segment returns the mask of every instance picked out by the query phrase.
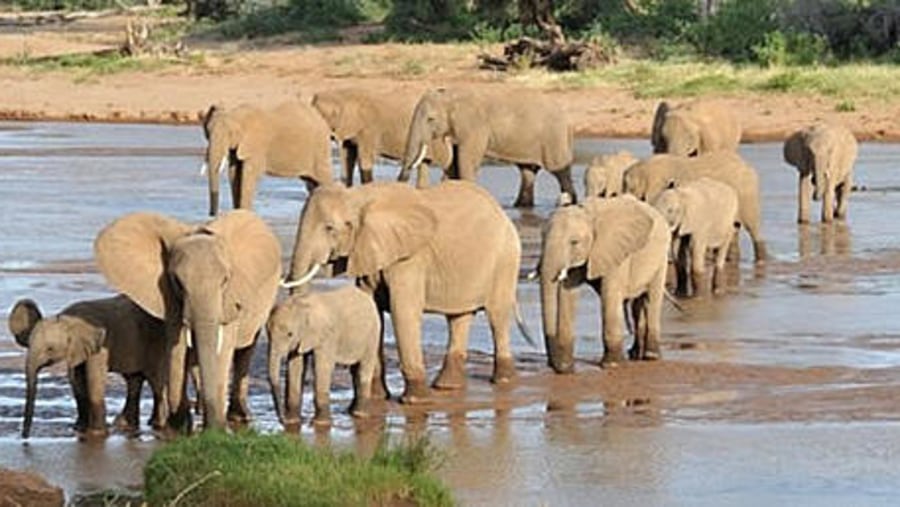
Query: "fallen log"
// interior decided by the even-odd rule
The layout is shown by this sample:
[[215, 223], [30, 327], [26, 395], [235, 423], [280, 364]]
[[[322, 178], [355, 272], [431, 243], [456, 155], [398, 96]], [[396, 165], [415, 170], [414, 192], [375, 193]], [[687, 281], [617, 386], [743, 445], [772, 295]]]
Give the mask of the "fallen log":
[[546, 42], [528, 37], [524, 37], [505, 45], [502, 57], [484, 53], [478, 56], [480, 63], [479, 67], [483, 69], [505, 71], [511, 68], [518, 69], [541, 67], [558, 72], [587, 70], [615, 62], [615, 56], [611, 51], [592, 41], [561, 42], [557, 41]]

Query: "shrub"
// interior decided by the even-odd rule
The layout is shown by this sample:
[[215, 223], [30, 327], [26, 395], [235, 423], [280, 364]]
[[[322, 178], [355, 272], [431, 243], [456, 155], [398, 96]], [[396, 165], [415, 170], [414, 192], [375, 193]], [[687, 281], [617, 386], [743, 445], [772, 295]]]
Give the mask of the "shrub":
[[704, 54], [723, 57], [735, 61], [751, 61], [754, 56], [752, 48], [765, 44], [765, 37], [777, 29], [776, 9], [778, 5], [778, 0], [728, 0], [723, 2], [719, 11], [694, 27], [692, 38]]

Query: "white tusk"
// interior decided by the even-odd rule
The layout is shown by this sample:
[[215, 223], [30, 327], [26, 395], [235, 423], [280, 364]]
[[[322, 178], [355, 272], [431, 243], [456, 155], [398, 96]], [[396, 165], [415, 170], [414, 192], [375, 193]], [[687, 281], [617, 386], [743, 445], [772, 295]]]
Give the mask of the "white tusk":
[[416, 167], [420, 165], [424, 160], [427, 154], [428, 148], [427, 144], [423, 143], [419, 152], [415, 160], [411, 165], [411, 167]]
[[539, 278], [539, 273], [537, 270], [533, 270], [528, 273], [528, 274], [526, 278], [528, 281], [533, 281]]
[[294, 281], [288, 281], [284, 280], [281, 282], [281, 286], [288, 289], [298, 287], [307, 283], [312, 280], [321, 268], [321, 264], [316, 264], [309, 272], [299, 279]]
[[186, 327], [185, 330], [185, 336], [188, 349], [189, 348], [193, 348], [193, 344], [192, 333], [190, 328]]
[[223, 338], [224, 326], [220, 325], [217, 328], [216, 354], [219, 355], [221, 352]]
[[205, 161], [201, 166], [200, 171], [200, 176], [205, 176], [208, 170], [208, 165]]
[[228, 155], [226, 154], [227, 155], [223, 156], [218, 167], [218, 171], [220, 174], [228, 168]]
[[562, 269], [558, 276], [557, 276], [555, 281], [558, 282], [562, 282], [566, 280], [567, 279], [567, 275], [568, 267]]

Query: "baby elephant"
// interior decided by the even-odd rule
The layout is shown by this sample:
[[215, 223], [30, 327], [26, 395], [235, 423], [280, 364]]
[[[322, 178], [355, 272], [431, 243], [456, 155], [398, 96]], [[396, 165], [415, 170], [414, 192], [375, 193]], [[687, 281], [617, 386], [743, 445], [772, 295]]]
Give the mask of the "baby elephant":
[[622, 150], [614, 154], [606, 154], [595, 157], [585, 172], [584, 179], [585, 193], [586, 197], [594, 197], [611, 198], [623, 194], [623, 181], [625, 171], [632, 165], [640, 161], [630, 151]]
[[153, 392], [154, 406], [150, 423], [155, 429], [163, 426], [167, 412], [162, 392], [163, 383], [166, 377], [164, 324], [146, 313], [126, 297], [122, 295], [110, 298], [84, 301], [70, 305], [54, 317], [44, 319], [36, 303], [28, 299], [17, 301], [9, 316], [8, 325], [18, 344], [28, 349], [26, 360], [27, 393], [22, 438], [28, 438], [32, 422], [37, 388], [37, 376], [40, 370], [57, 362], [65, 361], [77, 406], [76, 430], [98, 435], [106, 434], [105, 391], [108, 371], [121, 373], [127, 383], [127, 399], [121, 414], [116, 417], [114, 424], [121, 429], [135, 431], [139, 428], [140, 395], [143, 381], [147, 379]]
[[[328, 424], [330, 420], [330, 392], [332, 373], [336, 363], [350, 366], [354, 385], [354, 399], [349, 410], [354, 417], [366, 417], [373, 378], [380, 370], [381, 320], [373, 298], [367, 293], [353, 286], [346, 286], [335, 289], [294, 294], [274, 308], [267, 322], [269, 345], [268, 361], [270, 386], [280, 421], [285, 425], [298, 424], [303, 387], [305, 354], [312, 352], [315, 375], [315, 424]], [[288, 364], [285, 391], [287, 400], [284, 407], [279, 393], [281, 364], [286, 355]]]
[[735, 238], [739, 225], [737, 192], [729, 185], [704, 177], [664, 191], [655, 199], [654, 206], [663, 214], [673, 233], [673, 249], [676, 253], [675, 260], [677, 279], [677, 295], [688, 296], [688, 268], [695, 295], [704, 295], [709, 287], [705, 281], [705, 264], [707, 249], [716, 250], [715, 269], [712, 282], [713, 293], [720, 293], [723, 286], [724, 266], [730, 243]]

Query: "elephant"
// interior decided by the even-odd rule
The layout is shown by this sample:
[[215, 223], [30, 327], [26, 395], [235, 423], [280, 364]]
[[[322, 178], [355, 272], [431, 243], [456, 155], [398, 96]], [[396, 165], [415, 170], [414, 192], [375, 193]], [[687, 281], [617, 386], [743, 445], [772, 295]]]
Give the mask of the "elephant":
[[333, 180], [329, 126], [314, 108], [298, 101], [281, 103], [269, 109], [245, 104], [228, 110], [222, 105], [212, 105], [204, 116], [203, 127], [208, 143], [203, 171], [208, 175], [210, 204], [209, 216], [217, 216], [219, 207], [219, 173], [227, 169], [234, 208], [251, 209], [257, 183], [263, 173], [283, 177], [298, 177], [305, 181], [308, 189]]
[[659, 345], [661, 309], [664, 297], [670, 235], [669, 228], [661, 214], [649, 205], [629, 195], [606, 199], [587, 197], [582, 204], [559, 207], [552, 214], [544, 231], [539, 269], [543, 326], [549, 366], [557, 373], [572, 373], [574, 369], [574, 350], [573, 329], [579, 286], [583, 283], [590, 285], [601, 299], [602, 329], [604, 352], [600, 365], [604, 367], [615, 367], [624, 357], [623, 332], [625, 303], [630, 300], [635, 337], [628, 356], [633, 359], [653, 360], [661, 357]]
[[798, 169], [799, 173], [798, 208], [798, 223], [809, 222], [810, 193], [816, 201], [822, 199], [821, 222], [831, 222], [834, 217], [842, 221], [846, 216], [849, 196], [853, 182], [853, 168], [858, 152], [858, 143], [851, 131], [841, 125], [830, 123], [818, 123], [794, 132], [784, 143], [784, 160]]
[[263, 326], [274, 303], [281, 272], [281, 250], [279, 240], [266, 224], [250, 210], [233, 210], [196, 227], [164, 215], [142, 212], [131, 213], [115, 220], [99, 232], [94, 244], [95, 258], [99, 269], [109, 284], [129, 297], [149, 314], [165, 321], [168, 371], [167, 393], [171, 428], [190, 427], [190, 416], [185, 397], [186, 351], [191, 348], [199, 367], [204, 426], [208, 428], [223, 427], [226, 419], [225, 402], [229, 372], [233, 374], [227, 418], [240, 423], [249, 419], [247, 396], [249, 365], [258, 332]]
[[622, 150], [613, 154], [606, 154], [595, 157], [586, 170], [584, 176], [585, 195], [599, 197], [615, 197], [623, 193], [623, 177], [626, 169], [640, 160], [627, 150]]
[[[685, 157], [667, 154], [658, 154], [641, 161], [626, 170], [624, 179], [625, 191], [645, 201], [651, 202], [673, 182], [677, 186], [690, 181], [705, 177], [727, 184], [737, 192], [739, 203], [739, 221], [752, 238], [756, 263], [763, 263], [766, 259], [766, 246], [761, 233], [761, 218], [758, 176], [755, 170], [734, 152], [719, 151], [694, 157]], [[737, 249], [737, 237], [730, 248]]]
[[125, 406], [114, 422], [115, 427], [131, 432], [139, 429], [140, 397], [143, 382], [147, 379], [153, 393], [154, 405], [150, 423], [156, 430], [162, 427], [167, 413], [163, 392], [166, 373], [164, 366], [165, 340], [163, 323], [145, 312], [126, 297], [120, 295], [110, 298], [81, 301], [68, 306], [52, 318], [44, 318], [37, 304], [28, 298], [17, 301], [10, 314], [8, 326], [18, 344], [26, 349], [26, 401], [22, 437], [28, 439], [31, 429], [37, 391], [37, 376], [43, 368], [61, 362], [66, 364], [77, 408], [76, 430], [97, 436], [106, 435], [105, 391], [108, 371], [121, 373], [127, 384], [127, 394]]
[[664, 216], [672, 231], [674, 245], [678, 245], [675, 257], [677, 287], [676, 294], [683, 296], [688, 296], [688, 271], [690, 267], [691, 283], [695, 295], [705, 295], [709, 286], [705, 281], [707, 250], [715, 250], [715, 268], [712, 280], [712, 293], [719, 293], [723, 287], [724, 267], [729, 246], [740, 224], [738, 213], [738, 195], [730, 186], [709, 178], [703, 177], [669, 189], [659, 194], [652, 204]]
[[665, 100], [659, 104], [654, 117], [651, 138], [654, 153], [665, 153], [684, 156], [695, 156], [715, 151], [736, 151], [741, 139], [742, 130], [739, 120], [731, 110], [716, 101], [696, 100], [672, 108]]
[[325, 264], [342, 268], [375, 296], [380, 311], [391, 313], [405, 386], [401, 400], [407, 403], [425, 402], [429, 395], [421, 342], [422, 312], [444, 314], [450, 329], [449, 347], [440, 373], [432, 385], [439, 389], [462, 389], [465, 384], [465, 364], [470, 324], [475, 313], [483, 308], [490, 323], [494, 345], [494, 368], [492, 380], [496, 383], [510, 382], [515, 374], [509, 331], [510, 316], [515, 309], [521, 247], [515, 226], [488, 192], [473, 182], [449, 180], [425, 189], [415, 189], [401, 183], [377, 183], [351, 188], [336, 184], [316, 188], [302, 211], [286, 286], [293, 287], [307, 283]]
[[[373, 181], [373, 170], [377, 156], [399, 161], [403, 157], [406, 139], [415, 106], [420, 95], [416, 93], [400, 93], [395, 90], [386, 93], [373, 91], [363, 88], [348, 88], [319, 92], [312, 98], [312, 104], [324, 118], [341, 149], [344, 184], [352, 186], [354, 168], [358, 160], [362, 184]], [[450, 151], [446, 143], [441, 140], [435, 140], [427, 144], [428, 157], [424, 160], [446, 168], [450, 163]], [[417, 187], [422, 188], [429, 186], [429, 173], [427, 163], [418, 164]]]
[[574, 132], [567, 116], [559, 105], [542, 95], [530, 92], [483, 91], [438, 88], [426, 92], [415, 107], [408, 134], [399, 180], [406, 181], [412, 168], [420, 163], [428, 153], [429, 143], [438, 140], [449, 142], [452, 146], [452, 164], [459, 179], [475, 181], [482, 160], [486, 157], [500, 161], [515, 163], [520, 168], [521, 182], [519, 193], [515, 203], [515, 207], [532, 207], [534, 203], [534, 182], [538, 170], [542, 168], [552, 172], [557, 179], [563, 192], [576, 199], [570, 168], [574, 159]]
[[[367, 417], [373, 378], [376, 372], [381, 372], [381, 316], [370, 294], [352, 285], [347, 285], [335, 289], [294, 294], [274, 308], [267, 322], [269, 382], [279, 419], [286, 426], [298, 424], [304, 377], [305, 354], [312, 353], [315, 375], [315, 423], [326, 424], [330, 421], [330, 390], [332, 374], [335, 364], [350, 365], [353, 379], [354, 398], [349, 411], [355, 417]], [[286, 356], [288, 364], [285, 394], [287, 405], [283, 404], [279, 392], [281, 388], [280, 371]]]

